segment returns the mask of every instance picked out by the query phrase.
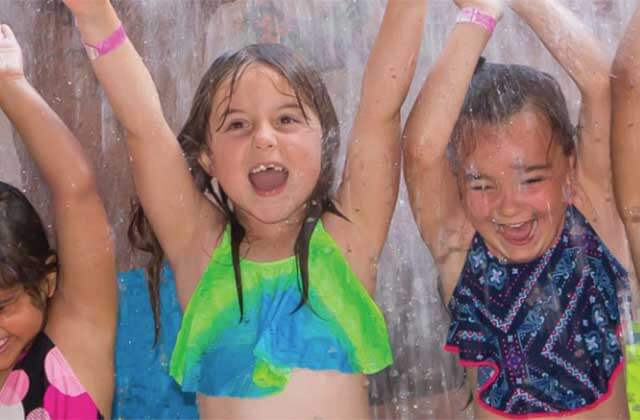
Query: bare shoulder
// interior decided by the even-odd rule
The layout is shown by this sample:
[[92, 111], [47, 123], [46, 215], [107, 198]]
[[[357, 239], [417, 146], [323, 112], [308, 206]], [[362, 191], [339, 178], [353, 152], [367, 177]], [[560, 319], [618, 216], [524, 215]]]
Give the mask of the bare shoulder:
[[630, 250], [628, 245], [626, 233], [623, 223], [614, 200], [612, 187], [605, 191], [593, 184], [590, 185], [588, 181], [581, 181], [579, 187], [575, 193], [573, 204], [585, 217], [595, 230], [600, 238], [611, 252], [628, 271], [633, 272], [633, 267]]
[[326, 212], [322, 217], [322, 222], [326, 230], [336, 243], [347, 260], [351, 269], [360, 280], [372, 296], [375, 291], [375, 287], [376, 283], [378, 255], [373, 247], [367, 239], [367, 235], [362, 226], [332, 213]]
[[78, 317], [68, 317], [64, 319], [57, 318], [56, 322], [48, 322], [44, 331], [58, 349], [76, 377], [95, 403], [100, 411], [106, 418], [110, 417], [114, 382], [114, 368], [115, 326], [111, 328], [106, 328], [98, 326]]
[[439, 275], [439, 285], [444, 304], [446, 305], [450, 299], [462, 271], [471, 242], [475, 233], [475, 229], [466, 218], [451, 218], [444, 223], [440, 229], [436, 238], [432, 238], [432, 244], [427, 244], [434, 259]]
[[227, 222], [221, 211], [215, 206], [207, 200], [199, 214], [198, 219], [198, 226], [202, 227], [196, 230], [193, 237], [184, 253], [175, 261], [170, 262], [175, 273], [177, 293], [181, 306], [184, 310], [207, 267], [215, 250], [221, 242], [226, 226]]

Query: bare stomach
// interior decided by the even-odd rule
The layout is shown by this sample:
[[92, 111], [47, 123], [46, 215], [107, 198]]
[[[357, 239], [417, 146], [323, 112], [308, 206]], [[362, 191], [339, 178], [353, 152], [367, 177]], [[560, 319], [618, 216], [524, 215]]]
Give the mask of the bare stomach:
[[368, 398], [366, 380], [363, 375], [344, 374], [332, 371], [314, 371], [303, 369], [297, 369], [292, 372], [291, 378], [284, 391], [274, 396], [265, 398], [245, 398], [211, 397], [199, 395], [198, 399], [200, 415], [202, 419], [322, 419], [347, 419], [352, 420], [369, 418]]

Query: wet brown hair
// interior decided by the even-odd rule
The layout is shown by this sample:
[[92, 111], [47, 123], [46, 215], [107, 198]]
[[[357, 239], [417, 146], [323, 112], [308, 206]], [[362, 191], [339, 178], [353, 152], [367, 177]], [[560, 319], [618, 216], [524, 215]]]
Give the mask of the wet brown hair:
[[56, 253], [50, 248], [45, 230], [39, 216], [24, 194], [14, 187], [10, 185], [0, 181], [0, 288], [7, 289], [22, 287], [32, 299], [32, 303], [40, 310], [44, 310], [46, 306], [46, 297], [41, 291], [41, 286], [49, 274], [57, 272]]
[[[241, 320], [244, 314], [239, 248], [245, 234], [245, 230], [235, 215], [224, 190], [214, 191], [211, 185], [211, 176], [200, 166], [198, 159], [202, 153], [208, 150], [211, 130], [210, 123], [214, 96], [224, 82], [230, 81], [229, 96], [233, 95], [235, 87], [247, 66], [254, 63], [268, 66], [283, 76], [291, 86], [304, 117], [308, 119], [304, 105], [318, 115], [322, 130], [321, 172], [316, 185], [307, 202], [305, 218], [294, 247], [299, 275], [302, 298], [296, 310], [307, 302], [309, 289], [308, 255], [310, 237], [322, 214], [328, 211], [343, 217], [336, 207], [330, 195], [335, 180], [335, 164], [340, 142], [340, 132], [338, 119], [327, 89], [318, 72], [314, 69], [299, 55], [287, 47], [277, 44], [253, 44], [232, 53], [223, 54], [213, 62], [203, 77], [196, 91], [188, 118], [179, 135], [178, 139], [197, 187], [201, 191], [212, 195], [230, 224], [232, 255]], [[134, 208], [132, 221], [129, 228], [129, 238], [135, 247], [151, 254], [146, 269], [155, 324], [156, 343], [160, 332], [159, 297], [159, 275], [164, 254], [141, 207], [137, 203]], [[222, 117], [223, 123], [228, 113], [229, 99]]]
[[488, 63], [481, 57], [469, 86], [460, 114], [453, 131], [447, 149], [447, 157], [454, 174], [459, 175], [461, 164], [474, 150], [478, 140], [476, 132], [477, 127], [485, 125], [498, 126], [507, 122], [511, 117], [525, 109], [533, 110], [542, 120], [548, 123], [552, 133], [552, 142], [560, 146], [565, 156], [571, 156], [575, 151], [578, 138], [576, 128], [571, 122], [565, 98], [557, 81], [550, 75], [528, 66]]

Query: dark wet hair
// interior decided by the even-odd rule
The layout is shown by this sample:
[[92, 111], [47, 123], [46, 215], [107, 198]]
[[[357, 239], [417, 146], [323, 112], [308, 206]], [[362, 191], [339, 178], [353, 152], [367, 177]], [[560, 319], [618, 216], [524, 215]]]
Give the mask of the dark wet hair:
[[557, 81], [551, 75], [527, 66], [489, 63], [481, 56], [472, 78], [459, 117], [453, 130], [447, 150], [447, 157], [454, 172], [458, 176], [461, 162], [473, 152], [477, 141], [475, 128], [486, 124], [495, 126], [503, 124], [516, 114], [526, 108], [530, 109], [547, 121], [552, 132], [552, 141], [560, 146], [565, 156], [569, 156], [575, 152], [577, 137], [577, 129], [571, 122], [565, 98]]
[[40, 287], [46, 276], [57, 271], [57, 260], [55, 252], [51, 250], [44, 227], [38, 214], [24, 195], [15, 187], [0, 181], [0, 288], [5, 289], [21, 286], [30, 296], [34, 305], [42, 311], [46, 305], [46, 298], [41, 292]]
[[[244, 313], [239, 248], [245, 234], [245, 230], [235, 215], [224, 190], [214, 191], [211, 185], [211, 177], [199, 164], [198, 159], [202, 152], [207, 150], [211, 133], [209, 124], [213, 106], [213, 97], [224, 82], [229, 80], [231, 96], [246, 67], [254, 63], [268, 66], [279, 73], [290, 83], [304, 117], [308, 119], [303, 104], [317, 114], [322, 128], [322, 147], [320, 176], [307, 204], [305, 218], [295, 243], [295, 251], [302, 297], [296, 310], [307, 302], [309, 291], [308, 255], [310, 237], [321, 215], [328, 211], [343, 217], [330, 197], [335, 175], [335, 164], [340, 142], [339, 122], [327, 89], [318, 72], [314, 69], [298, 54], [285, 46], [277, 44], [253, 44], [232, 53], [223, 54], [213, 62], [203, 77], [193, 99], [191, 111], [178, 137], [193, 178], [199, 190], [211, 194], [219, 205], [230, 224], [232, 255], [241, 320]], [[159, 275], [164, 254], [141, 207], [135, 204], [131, 225], [129, 229], [129, 238], [135, 247], [151, 254], [150, 260], [146, 268], [155, 324], [156, 342], [160, 330], [159, 312]], [[229, 98], [222, 119], [224, 121], [228, 113]], [[212, 127], [217, 131], [220, 127]]]

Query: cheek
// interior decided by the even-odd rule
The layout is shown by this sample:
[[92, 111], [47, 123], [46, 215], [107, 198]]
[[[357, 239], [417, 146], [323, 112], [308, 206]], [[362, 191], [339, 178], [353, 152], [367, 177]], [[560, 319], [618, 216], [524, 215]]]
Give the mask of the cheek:
[[13, 334], [28, 340], [37, 334], [43, 322], [44, 318], [43, 312], [28, 302], [21, 302], [12, 308], [7, 308], [0, 317], [2, 323], [1, 327], [9, 331]]
[[215, 142], [210, 145], [209, 157], [213, 165], [213, 176], [220, 178], [228, 177], [229, 174], [234, 174], [239, 166], [242, 162], [241, 153], [242, 152], [241, 147], [231, 141], [220, 140]]
[[295, 155], [295, 161], [298, 162], [298, 169], [301, 174], [306, 177], [319, 177], [321, 170], [322, 148], [319, 140], [313, 139], [306, 142], [295, 144], [291, 144], [291, 148], [286, 153]]
[[238, 147], [243, 143], [239, 142], [235, 142], [231, 139], [220, 138], [213, 141], [210, 145], [210, 156], [216, 164], [221, 164], [228, 160], [228, 158], [232, 157], [236, 155], [240, 152], [241, 147]]
[[491, 204], [491, 200], [488, 194], [467, 191], [463, 193], [463, 200], [468, 216], [472, 220], [476, 220], [490, 218], [492, 206]]
[[526, 200], [528, 205], [539, 212], [556, 213], [563, 210], [565, 206], [565, 202], [563, 198], [562, 188], [553, 185], [546, 188], [526, 194]]

